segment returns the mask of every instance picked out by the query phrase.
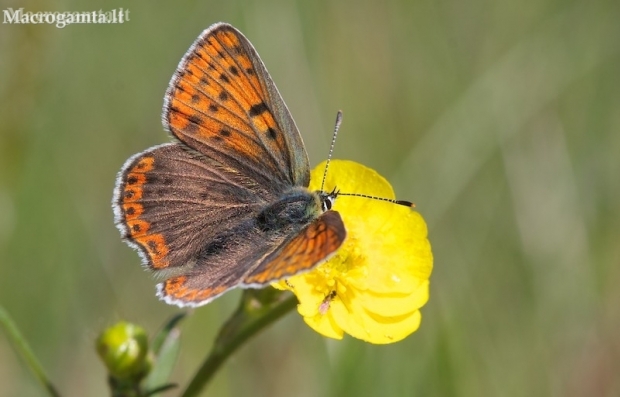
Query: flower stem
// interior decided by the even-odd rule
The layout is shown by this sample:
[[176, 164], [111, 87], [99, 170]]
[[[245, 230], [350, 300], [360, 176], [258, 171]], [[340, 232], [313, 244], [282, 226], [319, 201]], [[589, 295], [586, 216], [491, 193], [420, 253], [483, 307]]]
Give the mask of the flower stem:
[[288, 312], [295, 308], [298, 303], [296, 297], [274, 289], [270, 288], [261, 290], [245, 290], [238, 308], [221, 329], [214, 343], [212, 350], [196, 373], [181, 397], [197, 397], [226, 360], [234, 352], [251, 337], [270, 324], [274, 322]]
[[6, 332], [11, 344], [16, 351], [24, 360], [37, 379], [50, 396], [55, 397], [60, 397], [60, 395], [47, 376], [43, 368], [38, 361], [24, 338], [19, 331], [17, 327], [3, 307], [0, 305], [0, 325], [2, 325]]

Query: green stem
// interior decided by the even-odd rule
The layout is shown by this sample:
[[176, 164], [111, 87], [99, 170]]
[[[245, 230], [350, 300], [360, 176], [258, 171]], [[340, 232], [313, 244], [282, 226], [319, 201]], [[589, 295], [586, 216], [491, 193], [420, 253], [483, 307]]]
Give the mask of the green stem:
[[270, 292], [273, 298], [275, 292], [275, 299], [268, 303], [264, 303], [264, 299], [257, 298], [257, 294], [265, 294], [254, 290], [246, 290], [237, 310], [221, 329], [209, 355], [198, 370], [182, 395], [182, 397], [197, 397], [214, 375], [230, 355], [234, 352], [246, 341], [268, 325], [274, 322], [288, 312], [295, 308], [298, 303], [296, 297], [292, 295], [288, 297], [279, 291]]
[[60, 397], [60, 395], [48, 378], [26, 341], [20, 333], [17, 327], [3, 307], [0, 305], [0, 323], [5, 330], [12, 345], [16, 351], [24, 360], [37, 379], [48, 393], [51, 397]]

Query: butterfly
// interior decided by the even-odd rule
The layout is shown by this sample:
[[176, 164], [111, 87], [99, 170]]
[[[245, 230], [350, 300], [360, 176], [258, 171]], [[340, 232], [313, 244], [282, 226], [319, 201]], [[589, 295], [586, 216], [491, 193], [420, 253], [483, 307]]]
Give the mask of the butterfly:
[[191, 46], [178, 65], [165, 94], [162, 119], [165, 129], [173, 135], [175, 141], [150, 148], [129, 158], [118, 173], [113, 199], [115, 222], [124, 240], [140, 254], [143, 264], [163, 280], [157, 287], [157, 296], [168, 303], [180, 306], [201, 306], [233, 288], [257, 288], [311, 269], [330, 258], [344, 242], [347, 233], [339, 213], [331, 209], [338, 192], [308, 191], [310, 174], [308, 157], [301, 136], [289, 111], [254, 47], [243, 34], [227, 23], [216, 23], [204, 31]]

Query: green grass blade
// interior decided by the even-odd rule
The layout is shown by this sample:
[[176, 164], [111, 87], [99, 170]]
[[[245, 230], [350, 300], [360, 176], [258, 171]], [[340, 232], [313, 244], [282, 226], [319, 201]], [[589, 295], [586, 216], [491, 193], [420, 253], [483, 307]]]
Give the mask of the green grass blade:
[[5, 330], [11, 344], [19, 355], [22, 357], [28, 367], [51, 397], [60, 397], [60, 395], [47, 376], [43, 368], [38, 361], [24, 338], [19, 331], [16, 325], [2, 306], [0, 306], [0, 323]]

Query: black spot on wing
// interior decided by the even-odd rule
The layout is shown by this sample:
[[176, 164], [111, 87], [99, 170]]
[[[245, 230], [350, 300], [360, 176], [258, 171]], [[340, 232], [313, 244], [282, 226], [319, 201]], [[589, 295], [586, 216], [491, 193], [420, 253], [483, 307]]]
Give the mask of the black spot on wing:
[[200, 127], [200, 126], [203, 122], [202, 118], [196, 115], [192, 115], [187, 118], [189, 122], [185, 128], [184, 130], [189, 134], [194, 134], [198, 132]]
[[226, 83], [230, 83], [230, 78], [229, 80], [228, 76], [223, 73], [221, 74], [220, 74], [219, 78], [222, 82]]
[[268, 106], [263, 102], [259, 103], [251, 106], [250, 111], [249, 109], [249, 114], [251, 117], [255, 117], [269, 111], [269, 110]]
[[275, 140], [277, 136], [277, 131], [274, 129], [270, 127], [269, 127], [267, 131], [266, 130], [266, 134], [270, 139]]
[[198, 116], [196, 115], [192, 115], [188, 117], [188, 121], [195, 124], [200, 124], [204, 121]]

